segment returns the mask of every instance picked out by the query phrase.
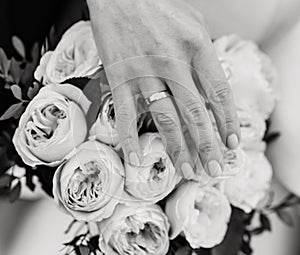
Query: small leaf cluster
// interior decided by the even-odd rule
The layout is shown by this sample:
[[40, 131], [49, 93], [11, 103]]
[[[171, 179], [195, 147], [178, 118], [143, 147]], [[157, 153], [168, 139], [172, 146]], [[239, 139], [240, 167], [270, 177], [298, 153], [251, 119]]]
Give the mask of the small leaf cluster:
[[40, 46], [36, 42], [32, 48], [31, 53], [28, 60], [26, 56], [25, 46], [19, 38], [13, 35], [12, 39], [12, 43], [15, 49], [19, 56], [18, 58], [13, 57], [9, 59], [4, 50], [0, 47], [0, 81], [4, 84], [4, 88], [10, 90], [17, 102], [9, 107], [0, 118], [0, 120], [6, 120], [12, 118], [18, 119], [25, 109], [29, 101], [36, 95], [38, 91], [41, 86], [41, 84], [34, 80], [33, 74], [39, 62], [40, 54]]

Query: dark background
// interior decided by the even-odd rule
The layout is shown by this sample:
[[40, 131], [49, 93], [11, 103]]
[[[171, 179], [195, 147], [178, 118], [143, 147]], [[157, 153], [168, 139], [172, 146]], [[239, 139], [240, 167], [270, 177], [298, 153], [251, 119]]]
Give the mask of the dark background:
[[22, 39], [28, 51], [30, 49], [35, 41], [43, 42], [53, 24], [58, 34], [60, 34], [72, 24], [86, 16], [87, 10], [87, 6], [85, 0], [5, 0], [1, 0], [0, 3], [0, 47], [4, 48], [8, 55], [14, 54], [14, 53], [11, 43], [11, 36], [16, 35]]
[[[59, 39], [64, 31], [74, 23], [79, 20], [88, 18], [88, 10], [86, 0], [0, 0], [0, 47], [4, 49], [9, 58], [13, 56], [18, 58], [18, 54], [14, 49], [11, 42], [12, 36], [16, 35], [22, 40], [25, 46], [27, 58], [30, 59], [30, 55], [31, 49], [34, 43], [38, 41], [41, 46], [49, 34], [51, 27], [54, 27], [55, 35]], [[2, 115], [10, 106], [16, 102], [10, 90], [4, 89], [4, 84], [0, 84], [0, 115]]]

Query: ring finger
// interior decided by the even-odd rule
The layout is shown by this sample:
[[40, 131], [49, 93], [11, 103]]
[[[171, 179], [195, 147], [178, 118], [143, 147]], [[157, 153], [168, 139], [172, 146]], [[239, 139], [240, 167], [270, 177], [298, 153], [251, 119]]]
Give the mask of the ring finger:
[[[148, 106], [157, 128], [168, 153], [177, 171], [182, 174], [184, 178], [189, 179], [194, 179], [193, 164], [189, 150], [186, 143], [182, 130], [180, 121], [175, 107], [171, 97], [165, 97], [158, 100], [151, 102]], [[140, 84], [139, 87], [145, 99], [147, 99], [157, 93], [166, 90], [166, 86], [160, 79], [156, 78], [144, 78]]]

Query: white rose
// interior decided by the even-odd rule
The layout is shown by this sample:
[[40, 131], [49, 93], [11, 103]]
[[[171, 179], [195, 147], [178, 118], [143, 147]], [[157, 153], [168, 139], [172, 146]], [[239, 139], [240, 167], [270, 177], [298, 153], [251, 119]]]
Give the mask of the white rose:
[[59, 165], [68, 153], [85, 140], [87, 133], [87, 126], [85, 116], [90, 106], [90, 102], [85, 96], [80, 89], [68, 84], [56, 85], [52, 85], [42, 88], [29, 104], [20, 119], [18, 128], [16, 130], [13, 139], [14, 145], [18, 153], [27, 165], [34, 166], [44, 164], [44, 165], [55, 166]]
[[55, 200], [60, 208], [71, 215], [76, 219], [82, 221], [100, 221], [104, 218], [108, 217], [112, 214], [115, 207], [119, 202], [122, 196], [124, 188], [124, 169], [121, 161], [118, 155], [109, 147], [96, 141], [90, 141], [82, 144], [72, 153], [72, 157], [58, 168], [53, 179], [53, 191]]
[[197, 248], [201, 247], [206, 248], [211, 248], [221, 243], [226, 233], [231, 213], [231, 208], [229, 202], [224, 194], [220, 192], [217, 188], [207, 185], [203, 187], [201, 184], [193, 182], [187, 182], [182, 185], [168, 198], [165, 211], [171, 225], [171, 231], [170, 238], [173, 239], [180, 233], [185, 235], [187, 241], [188, 241], [192, 248]]
[[240, 123], [240, 127], [241, 135], [240, 145], [243, 149], [248, 150], [264, 151], [265, 147], [264, 143], [262, 140], [264, 136], [266, 129], [266, 125], [265, 121], [261, 116], [261, 115], [254, 111], [245, 110], [241, 110], [239, 108], [237, 112], [238, 114], [238, 118]]
[[34, 74], [35, 79], [39, 81], [43, 80], [43, 84], [56, 83], [60, 83], [68, 79], [78, 77], [91, 77], [98, 71], [101, 64], [102, 63], [99, 57], [93, 35], [90, 21], [79, 21], [69, 28], [62, 37], [55, 50], [46, 52], [42, 57], [39, 65]]
[[263, 119], [267, 119], [270, 115], [275, 105], [275, 96], [274, 87], [276, 80], [276, 73], [275, 69], [267, 55], [260, 51], [254, 42], [242, 40], [242, 39], [235, 35], [230, 35], [228, 36], [224, 36], [216, 40], [214, 43], [216, 51], [232, 89], [236, 105], [239, 108], [252, 111], [257, 111], [262, 115]]
[[256, 208], [261, 200], [264, 199], [270, 189], [270, 187], [272, 176], [272, 168], [269, 162], [265, 156], [262, 152], [256, 152], [247, 152], [249, 159], [248, 163], [246, 167], [242, 169], [239, 174], [227, 180], [224, 184], [224, 191], [228, 198], [231, 204], [243, 210], [247, 213], [251, 212], [252, 210]]
[[158, 133], [147, 133], [140, 136], [139, 141], [142, 154], [143, 162], [141, 166], [135, 166], [125, 162], [125, 171], [126, 175], [125, 184], [125, 190], [133, 196], [133, 200], [148, 203], [155, 203], [164, 198], [174, 189], [176, 184], [180, 181], [181, 177], [176, 171], [174, 166], [166, 151], [161, 139]]
[[[101, 100], [101, 106], [97, 118], [95, 122], [90, 129], [89, 134], [89, 140], [97, 140], [107, 144], [113, 146], [118, 149], [120, 146], [120, 141], [116, 127], [116, 123], [114, 105], [112, 95], [109, 89], [103, 96]], [[137, 129], [139, 130], [143, 124], [145, 118], [147, 113], [144, 110], [142, 105], [138, 103], [138, 114]]]
[[169, 239], [168, 235], [169, 225], [167, 218], [158, 205], [150, 205], [146, 207], [134, 208], [128, 207], [124, 205], [118, 205], [118, 206], [111, 217], [102, 221], [103, 222], [98, 223], [100, 235], [99, 245], [101, 250], [106, 254], [113, 255], [125, 254], [130, 255], [142, 254], [145, 255], [166, 255], [169, 247]]
[[90, 138], [91, 139], [96, 139], [101, 142], [106, 143], [106, 144], [116, 146], [120, 142], [117, 130], [116, 129], [115, 114], [113, 101], [112, 96], [113, 95], [109, 92], [103, 96], [101, 106], [99, 111], [98, 116], [95, 122], [92, 126], [89, 132]]

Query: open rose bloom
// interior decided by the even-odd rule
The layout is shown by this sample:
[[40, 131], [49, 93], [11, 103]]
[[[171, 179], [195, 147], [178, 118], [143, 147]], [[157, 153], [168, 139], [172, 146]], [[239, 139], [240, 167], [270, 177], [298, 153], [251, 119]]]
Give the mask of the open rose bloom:
[[171, 225], [171, 233], [170, 238], [172, 239], [181, 233], [185, 236], [192, 248], [211, 248], [222, 242], [227, 230], [227, 225], [229, 221], [231, 213], [231, 210], [229, 202], [225, 195], [216, 188], [212, 186], [208, 185], [204, 187], [198, 183], [190, 182], [182, 185], [177, 189], [167, 201], [166, 208], [166, 213]]
[[104, 220], [98, 224], [99, 228], [100, 236], [99, 244], [101, 249], [105, 254], [112, 255], [126, 254], [131, 255], [141, 254], [154, 255], [163, 255], [167, 254], [169, 246], [169, 235], [168, 237], [169, 225], [168, 220], [159, 206], [155, 205], [151, 205], [137, 208], [133, 207], [133, 208], [121, 205], [116, 208], [113, 215], [108, 219]]
[[240, 173], [223, 183], [224, 187], [224, 191], [232, 205], [239, 208], [243, 210], [247, 213], [249, 213], [259, 205], [259, 202], [263, 200], [267, 195], [270, 188], [272, 176], [272, 168], [268, 160], [262, 152], [247, 152], [248, 161], [244, 168], [241, 169]]
[[141, 166], [135, 166], [125, 162], [125, 174], [126, 172], [125, 187], [126, 191], [132, 196], [132, 200], [141, 203], [151, 203], [153, 204], [163, 199], [174, 189], [176, 184], [180, 181], [181, 177], [176, 171], [171, 160], [166, 152], [160, 136], [155, 133], [144, 133], [140, 138], [140, 147], [142, 152], [143, 162]]
[[251, 41], [243, 40], [236, 35], [229, 35], [217, 39], [214, 43], [215, 49], [233, 92], [235, 104], [239, 108], [245, 110], [258, 112], [265, 121], [269, 117], [274, 108], [276, 96], [275, 87], [277, 80], [277, 74], [274, 66], [268, 56], [259, 50], [256, 44]]
[[25, 163], [30, 166], [43, 165], [56, 166], [60, 164], [66, 155], [85, 140], [87, 133], [86, 114], [89, 108], [90, 103], [81, 90], [71, 85], [66, 84], [60, 85], [52, 85], [42, 88], [30, 103], [21, 117], [13, 138], [13, 142], [17, 151]]
[[62, 210], [70, 214], [76, 219], [82, 221], [99, 221], [110, 216], [112, 214], [115, 207], [119, 202], [122, 196], [124, 183], [124, 168], [118, 156], [110, 147], [95, 141], [90, 141], [80, 145], [75, 151], [71, 153], [70, 158], [58, 168], [55, 174], [53, 182], [53, 191], [55, 200]]

